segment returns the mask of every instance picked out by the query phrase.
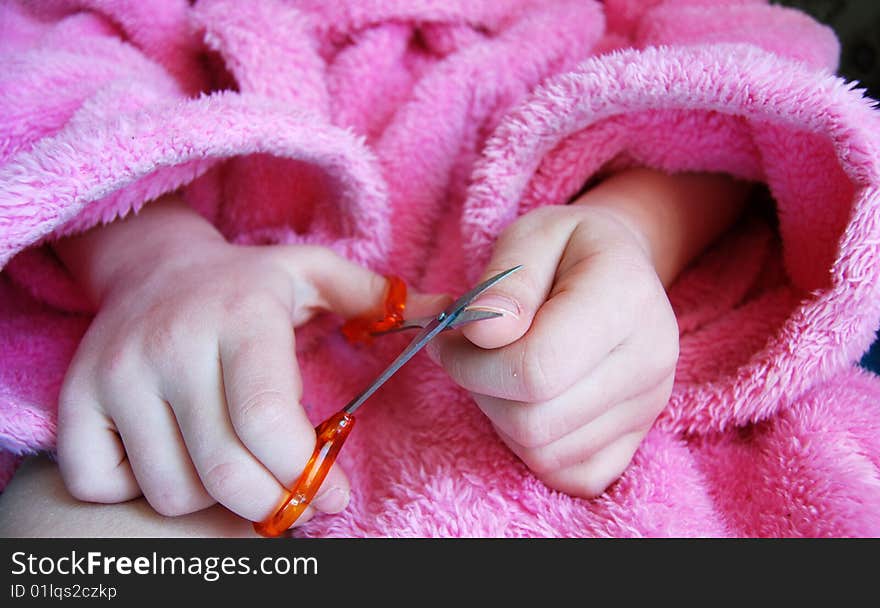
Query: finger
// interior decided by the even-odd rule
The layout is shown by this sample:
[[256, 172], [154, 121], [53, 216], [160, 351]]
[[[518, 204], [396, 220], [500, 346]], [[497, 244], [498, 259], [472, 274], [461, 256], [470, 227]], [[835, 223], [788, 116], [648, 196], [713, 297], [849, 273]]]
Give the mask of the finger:
[[[301, 282], [301, 276], [314, 287], [313, 291], [302, 290], [292, 294], [295, 306], [334, 312], [345, 318], [349, 318], [382, 314], [388, 289], [388, 282], [386, 277], [350, 261], [327, 248], [306, 246], [276, 247], [275, 257], [288, 272], [298, 273], [296, 283]], [[410, 289], [406, 295], [405, 318], [416, 318], [438, 313], [451, 302], [452, 298], [444, 294], [421, 294]]]
[[548, 476], [588, 460], [594, 455], [624, 436], [636, 432], [646, 432], [667, 401], [672, 381], [664, 382], [641, 394], [624, 402], [617, 404], [589, 424], [573, 430], [556, 441], [544, 446], [533, 448], [524, 446], [496, 427], [500, 436], [515, 454], [532, 470], [539, 476]]
[[426, 317], [439, 314], [441, 311], [452, 303], [453, 298], [447, 295], [441, 294], [423, 294], [411, 291], [408, 293], [404, 317], [407, 319]]
[[[314, 449], [316, 438], [314, 428], [300, 404], [301, 384], [295, 353], [295, 335], [285, 319], [285, 311], [279, 308], [275, 313], [269, 309], [259, 318], [237, 324], [234, 333], [221, 339], [220, 354], [224, 392], [231, 422], [238, 437], [251, 454], [265, 466], [283, 486], [290, 487], [300, 475]], [[336, 466], [328, 475], [314, 504], [316, 509], [327, 512], [336, 512], [348, 505], [349, 481]]]
[[[529, 403], [476, 394], [472, 396], [480, 408], [498, 428], [524, 447], [533, 448], [543, 447], [560, 439], [572, 431], [591, 423], [616, 405], [629, 400], [645, 392], [670, 377], [674, 368], [668, 364], [660, 363], [654, 368], [633, 356], [633, 349], [625, 347], [613, 352], [590, 373], [561, 395], [550, 400], [537, 403]], [[639, 369], [638, 375], [633, 372], [637, 365]]]
[[126, 395], [126, 408], [122, 409], [116, 417], [116, 423], [131, 464], [131, 468], [145, 498], [157, 513], [167, 516], [178, 516], [204, 509], [216, 501], [205, 491], [187, 452], [175, 418], [170, 406], [157, 396], [146, 394]]
[[252, 521], [261, 521], [271, 513], [282, 494], [281, 484], [242, 444], [231, 423], [216, 355], [212, 362], [202, 357], [202, 365], [195, 361], [190, 371], [190, 383], [164, 395], [171, 405], [187, 450], [205, 489], [215, 500], [240, 516]]
[[[440, 335], [428, 346], [433, 355], [459, 385], [475, 393], [528, 402], [541, 402], [555, 398], [570, 388], [575, 382], [589, 373], [634, 331], [634, 319], [645, 319], [645, 311], [636, 309], [635, 298], [623, 291], [621, 276], [625, 271], [599, 255], [559, 279], [550, 296], [537, 312], [527, 333], [513, 344], [490, 350], [477, 347], [458, 335]], [[668, 340], [664, 340], [660, 346], [666, 349]], [[645, 271], [646, 280], [653, 280]]]
[[648, 430], [644, 429], [627, 434], [595, 453], [587, 460], [567, 468], [540, 477], [545, 484], [552, 488], [569, 495], [585, 498], [594, 498], [603, 494], [626, 470]]
[[318, 246], [277, 246], [267, 252], [292, 278], [291, 285], [298, 286], [290, 295], [296, 306], [325, 311], [332, 311], [345, 318], [362, 316], [382, 310], [387, 284], [385, 277], [349, 260], [327, 248]]
[[572, 225], [568, 222], [555, 221], [550, 223], [541, 222], [545, 213], [514, 224], [499, 237], [482, 281], [519, 264], [524, 266], [486, 291], [470, 304], [470, 308], [480, 309], [501, 313], [502, 316], [469, 325], [461, 331], [474, 344], [482, 348], [493, 349], [512, 343], [525, 334], [537, 312], [551, 290], [559, 261], [565, 248]]
[[64, 388], [59, 399], [57, 449], [57, 455], [60, 473], [68, 490], [73, 497], [83, 501], [105, 503], [123, 502], [139, 496], [141, 492], [114, 424], [88, 393]]
[[264, 309], [258, 318], [242, 319], [231, 325], [231, 331], [222, 336], [220, 342], [220, 361], [225, 401], [228, 405], [229, 417], [238, 437], [247, 449], [274, 474], [281, 483], [287, 485], [292, 482], [307, 460], [315, 441], [313, 426], [300, 406], [301, 384], [295, 353], [294, 333], [286, 318], [286, 310], [281, 306]]

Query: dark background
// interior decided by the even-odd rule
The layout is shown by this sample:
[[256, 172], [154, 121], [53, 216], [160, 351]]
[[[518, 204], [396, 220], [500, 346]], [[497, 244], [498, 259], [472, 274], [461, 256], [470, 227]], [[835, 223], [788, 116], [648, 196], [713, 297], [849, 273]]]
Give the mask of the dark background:
[[[808, 13], [821, 22], [833, 28], [841, 43], [841, 54], [839, 74], [847, 80], [858, 81], [862, 87], [867, 88], [867, 94], [874, 99], [880, 99], [880, 0], [775, 0], [774, 3], [798, 8]], [[878, 339], [862, 359], [862, 365], [880, 375], [880, 330], [878, 330]]]
[[774, 0], [773, 3], [798, 8], [810, 14], [819, 21], [832, 27], [840, 40], [842, 47], [839, 73], [848, 80], [859, 81], [874, 99], [880, 99], [880, 0]]

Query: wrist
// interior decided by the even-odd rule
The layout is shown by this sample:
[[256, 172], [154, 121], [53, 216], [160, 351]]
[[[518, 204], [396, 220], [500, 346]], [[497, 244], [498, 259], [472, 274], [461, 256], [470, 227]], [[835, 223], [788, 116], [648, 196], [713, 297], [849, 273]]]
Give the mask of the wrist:
[[177, 198], [169, 196], [145, 207], [138, 213], [112, 223], [94, 228], [82, 234], [60, 240], [53, 244], [53, 249], [69, 271], [94, 302], [100, 303], [118, 283], [141, 280], [158, 269], [171, 264], [183, 264], [211, 248], [229, 246], [222, 236], [212, 225]]
[[748, 185], [723, 175], [707, 174], [668, 174], [650, 169], [636, 168], [615, 174], [577, 199], [575, 204], [602, 211], [614, 217], [626, 228], [647, 254], [651, 263], [664, 285], [668, 287], [685, 267], [714, 240], [736, 220], [744, 205]]

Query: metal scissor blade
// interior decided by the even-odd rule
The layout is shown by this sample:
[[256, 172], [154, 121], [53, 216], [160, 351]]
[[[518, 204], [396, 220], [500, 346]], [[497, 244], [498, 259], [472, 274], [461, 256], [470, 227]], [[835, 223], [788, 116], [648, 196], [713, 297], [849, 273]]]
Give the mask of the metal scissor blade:
[[481, 283], [466, 293], [461, 296], [441, 313], [438, 319], [442, 319], [444, 314], [451, 314], [455, 315], [459, 314], [477, 297], [500, 281], [522, 268], [522, 265], [518, 265], [497, 274]]
[[351, 415], [359, 407], [395, 373], [433, 338], [453, 323], [463, 312], [468, 305], [481, 294], [494, 285], [522, 267], [518, 265], [495, 275], [475, 287], [461, 296], [429, 322], [413, 339], [400, 355], [363, 391], [353, 399], [343, 410]]
[[494, 311], [482, 309], [477, 309], [465, 308], [451, 324], [448, 328], [455, 328], [477, 321], [485, 320], [502, 316], [502, 313]]
[[[457, 328], [473, 322], [502, 316], [501, 313], [487, 310], [466, 308], [449, 325], [445, 327], [444, 331]], [[380, 336], [392, 333], [396, 333], [411, 329], [420, 328], [424, 328], [436, 318], [435, 316], [406, 319], [399, 327], [381, 331], [373, 332], [371, 336]]]

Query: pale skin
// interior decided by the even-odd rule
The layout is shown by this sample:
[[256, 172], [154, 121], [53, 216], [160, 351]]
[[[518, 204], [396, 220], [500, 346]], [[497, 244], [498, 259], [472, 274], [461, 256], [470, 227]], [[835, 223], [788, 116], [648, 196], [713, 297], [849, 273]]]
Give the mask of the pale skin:
[[[300, 405], [301, 389], [294, 349], [294, 330], [322, 310], [349, 318], [377, 309], [384, 295], [385, 279], [323, 248], [310, 246], [239, 247], [228, 244], [210, 224], [171, 196], [133, 216], [55, 244], [56, 252], [98, 306], [98, 312], [69, 369], [60, 395], [57, 467], [43, 459], [26, 463], [0, 498], [0, 532], [7, 536], [252, 536], [250, 522], [266, 517], [303, 467], [314, 446], [314, 427]], [[504, 311], [505, 315], [439, 337], [428, 352], [473, 397], [505, 443], [547, 486], [582, 498], [600, 496], [623, 472], [670, 395], [678, 351], [678, 328], [665, 291], [682, 269], [737, 218], [745, 201], [747, 186], [720, 175], [668, 175], [648, 169], [631, 169], [610, 176], [569, 204], [538, 209], [521, 217], [499, 236], [486, 276], [521, 263], [525, 267], [482, 296], [475, 305]], [[335, 513], [347, 507], [350, 489], [345, 473], [336, 465], [302, 523], [318, 512]], [[411, 315], [437, 311], [446, 300], [441, 296], [414, 295], [408, 305]]]

